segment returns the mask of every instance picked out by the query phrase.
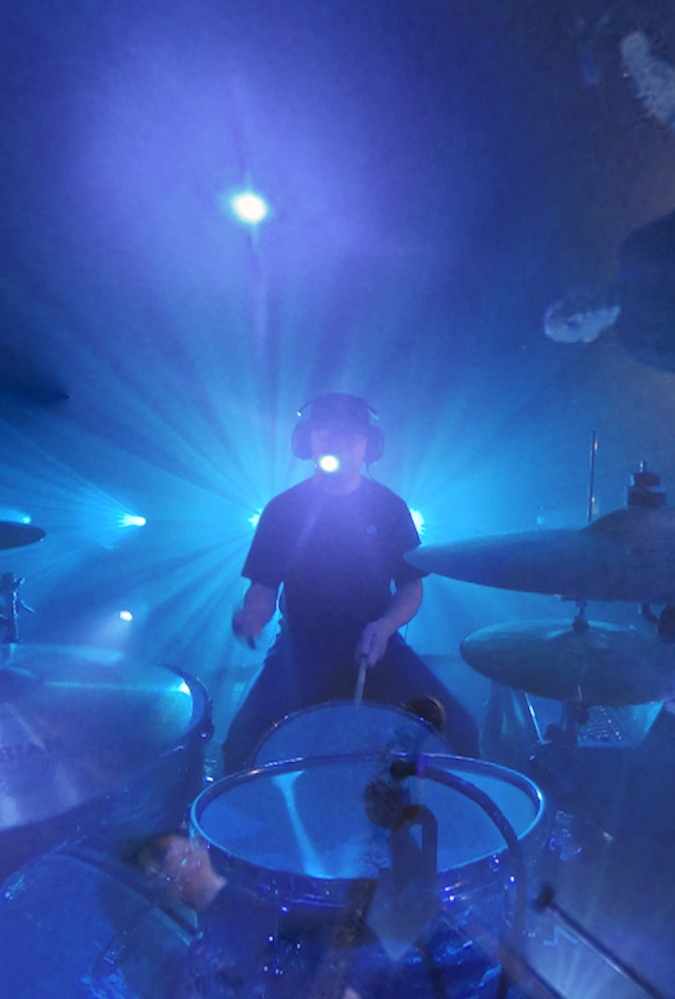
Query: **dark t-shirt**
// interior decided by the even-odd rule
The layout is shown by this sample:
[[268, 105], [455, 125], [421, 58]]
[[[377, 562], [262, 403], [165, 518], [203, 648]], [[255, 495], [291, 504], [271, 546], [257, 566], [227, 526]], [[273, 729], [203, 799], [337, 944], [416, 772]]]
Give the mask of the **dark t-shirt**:
[[406, 503], [386, 487], [365, 477], [357, 489], [346, 495], [326, 494], [310, 478], [274, 498], [263, 511], [242, 574], [252, 581], [274, 589], [283, 584], [282, 606], [285, 628], [297, 640], [354, 643], [366, 624], [382, 616], [390, 600], [392, 580], [397, 587], [425, 575], [404, 560], [403, 554], [419, 545], [419, 538]]

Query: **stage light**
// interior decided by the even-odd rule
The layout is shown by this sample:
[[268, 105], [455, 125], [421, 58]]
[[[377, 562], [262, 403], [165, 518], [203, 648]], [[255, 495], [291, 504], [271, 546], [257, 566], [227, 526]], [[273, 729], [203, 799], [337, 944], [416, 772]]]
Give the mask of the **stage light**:
[[247, 519], [251, 525], [254, 529], [256, 527], [260, 519], [261, 511], [257, 511], [257, 512]]
[[333, 455], [323, 455], [318, 461], [318, 465], [321, 470], [327, 473], [334, 473], [340, 468], [340, 461]]
[[265, 219], [269, 212], [269, 207], [263, 198], [251, 191], [247, 191], [234, 195], [230, 200], [230, 205], [233, 212], [240, 221], [248, 225], [256, 225]]
[[119, 617], [121, 620], [129, 622], [133, 620], [133, 614], [127, 610], [123, 610], [119, 612]]
[[31, 516], [22, 511], [12, 507], [8, 507], [0, 506], [0, 520], [26, 524], [30, 524], [32, 520]]
[[120, 526], [124, 527], [131, 526], [144, 526], [147, 522], [145, 517], [128, 514], [125, 514], [120, 517]]
[[414, 524], [416, 528], [419, 535], [421, 536], [423, 532], [425, 521], [423, 516], [420, 511], [414, 509], [410, 509], [410, 513]]

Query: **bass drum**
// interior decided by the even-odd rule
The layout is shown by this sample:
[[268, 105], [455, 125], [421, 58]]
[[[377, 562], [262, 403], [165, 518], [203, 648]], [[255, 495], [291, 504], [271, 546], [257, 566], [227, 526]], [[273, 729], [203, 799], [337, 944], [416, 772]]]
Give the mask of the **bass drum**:
[[264, 738], [256, 753], [255, 762], [257, 766], [278, 761], [316, 756], [345, 755], [357, 753], [390, 755], [395, 753], [415, 756], [421, 753], [451, 753], [449, 745], [430, 723], [411, 713], [396, 707], [364, 702], [357, 707], [351, 701], [325, 703], [290, 714], [273, 726]]
[[11, 645], [0, 650], [0, 879], [31, 857], [43, 853], [65, 840], [84, 839], [91, 847], [105, 851], [126, 836], [149, 834], [180, 822], [203, 785], [205, 743], [212, 735], [211, 705], [203, 685], [194, 676], [169, 666], [143, 664], [115, 650], [37, 645]]
[[164, 999], [187, 972], [187, 953], [195, 928], [179, 911], [162, 907], [149, 891], [147, 883], [132, 870], [91, 851], [64, 850], [36, 858], [6, 879], [0, 891], [0, 979], [4, 996], [25, 999]]
[[[309, 952], [317, 938], [329, 948], [361, 922], [366, 926], [348, 959], [353, 961], [351, 984], [361, 983], [365, 994], [387, 981], [387, 998], [415, 996], [426, 999], [438, 994], [492, 996], [500, 969], [495, 943], [513, 900], [512, 876], [517, 866], [492, 818], [469, 796], [444, 784], [412, 776], [401, 782], [404, 805], [419, 804], [437, 827], [433, 874], [418, 893], [415, 879], [425, 852], [423, 836], [421, 853], [412, 831], [403, 844], [403, 862], [397, 871], [391, 824], [380, 823], [369, 809], [370, 789], [387, 778], [388, 764], [380, 754], [308, 758], [274, 763], [215, 782], [196, 799], [192, 809], [192, 827], [210, 844], [213, 863], [230, 881], [275, 903], [287, 919], [296, 951]], [[531, 859], [544, 842], [544, 800], [538, 788], [526, 777], [496, 765], [457, 757], [431, 756], [428, 763], [475, 789], [499, 809], [517, 837], [519, 852]], [[306, 977], [321, 977], [322, 961], [315, 961]], [[432, 983], [440, 974], [445, 992], [435, 992]]]

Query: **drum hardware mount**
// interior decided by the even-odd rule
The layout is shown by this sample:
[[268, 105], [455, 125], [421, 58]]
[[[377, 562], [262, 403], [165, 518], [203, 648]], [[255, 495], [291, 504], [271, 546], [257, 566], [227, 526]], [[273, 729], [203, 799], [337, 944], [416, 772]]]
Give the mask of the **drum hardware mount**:
[[[379, 871], [366, 920], [371, 929], [378, 935], [390, 957], [395, 961], [411, 947], [419, 949], [425, 929], [442, 910], [440, 894], [437, 883], [438, 828], [437, 818], [427, 806], [409, 803], [398, 808], [384, 809], [388, 813], [380, 815], [381, 822], [375, 823], [390, 828], [388, 844], [389, 868], [383, 868]], [[420, 826], [422, 834], [421, 847], [411, 833], [413, 826]], [[399, 800], [396, 787], [388, 789], [392, 792], [392, 803]], [[373, 821], [371, 811], [366, 807], [368, 818]]]
[[[516, 946], [526, 938], [527, 883], [526, 865], [522, 848], [515, 830], [499, 807], [484, 791], [471, 782], [433, 766], [429, 766], [427, 757], [421, 756], [416, 759], [401, 759], [393, 761], [390, 766], [390, 773], [393, 779], [400, 780], [408, 776], [427, 778], [458, 791], [477, 804], [495, 825], [505, 840], [511, 863], [511, 874], [505, 880], [505, 890], [511, 886], [515, 889], [511, 911], [511, 926], [506, 919], [503, 929], [504, 935], [508, 940], [510, 948]], [[507, 969], [502, 965], [497, 986], [497, 999], [506, 999], [511, 985]], [[503, 949], [504, 944], [501, 940], [499, 950]]]
[[586, 612], [588, 601], [586, 600], [577, 600], [576, 602], [577, 612], [571, 623], [571, 627], [573, 632], [580, 635], [588, 633], [590, 625], [586, 616]]
[[3, 642], [8, 643], [19, 643], [18, 620], [18, 615], [21, 610], [33, 614], [35, 613], [33, 609], [24, 603], [18, 595], [19, 586], [25, 581], [25, 577], [16, 578], [12, 572], [8, 572], [0, 574], [0, 596], [5, 602], [4, 613], [0, 613], [0, 625], [6, 626], [7, 632]]
[[512, 924], [515, 937], [520, 938], [525, 934], [526, 885], [527, 881], [526, 866], [522, 847], [515, 830], [504, 814], [487, 793], [471, 782], [446, 771], [436, 766], [429, 766], [427, 757], [422, 755], [415, 759], [395, 759], [390, 766], [390, 774], [394, 780], [401, 780], [408, 776], [415, 776], [429, 779], [457, 791], [478, 805], [498, 829], [506, 843], [511, 862], [513, 875], [509, 880], [514, 885], [515, 895]]
[[657, 625], [657, 633], [660, 640], [665, 643], [675, 643], [675, 604], [666, 604], [658, 615], [653, 612], [650, 604], [640, 604], [640, 610], [642, 617], [650, 623]]

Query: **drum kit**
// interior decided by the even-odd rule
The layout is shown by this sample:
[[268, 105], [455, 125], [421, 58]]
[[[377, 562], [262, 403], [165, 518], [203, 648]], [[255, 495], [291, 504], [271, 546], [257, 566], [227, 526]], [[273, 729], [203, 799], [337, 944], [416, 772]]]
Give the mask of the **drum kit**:
[[[18, 594], [23, 580], [7, 572], [0, 575], [0, 596], [4, 600], [0, 621], [7, 633], [0, 649], [0, 878], [17, 868], [27, 858], [49, 849], [74, 833], [104, 849], [139, 828], [139, 821], [152, 829], [181, 821], [186, 806], [202, 788], [205, 743], [212, 734], [211, 705], [201, 682], [174, 667], [140, 664], [116, 650], [73, 646], [22, 644], [19, 640], [18, 614], [29, 609]], [[46, 535], [42, 529], [21, 523], [0, 522], [0, 548], [9, 549], [38, 542]]]
[[[1, 582], [7, 632], [0, 678], [0, 834], [11, 875], [0, 898], [0, 932], [10, 933], [13, 899], [26, 889], [23, 861], [67, 839], [88, 849], [85, 877], [124, 877], [109, 870], [114, 845], [131, 832], [151, 832], [177, 824], [190, 805], [190, 830], [208, 843], [220, 871], [303, 925], [352, 926], [355, 895], [366, 927], [355, 954], [365, 952], [366, 979], [376, 973], [391, 986], [386, 996], [477, 994], [492, 974], [495, 996], [507, 994], [500, 976], [504, 927], [512, 939], [523, 933], [528, 861], [537, 855], [548, 833], [544, 795], [531, 777], [495, 762], [454, 757], [432, 723], [407, 711], [363, 701], [366, 670], [360, 668], [354, 702], [318, 705], [282, 719], [261, 742], [253, 768], [204, 785], [204, 745], [212, 733], [209, 698], [198, 680], [168, 666], [141, 669], [116, 652], [18, 644], [19, 580], [6, 573]], [[634, 475], [627, 506], [577, 530], [543, 530], [419, 548], [406, 557], [425, 571], [488, 586], [560, 596], [578, 605], [569, 627], [559, 620], [528, 621], [480, 629], [463, 640], [460, 653], [469, 665], [499, 687], [560, 702], [569, 713], [598, 705], [616, 708], [664, 701], [675, 696], [675, 510], [668, 509], [657, 476], [643, 467]], [[640, 603], [653, 633], [585, 619], [589, 599]], [[0, 523], [0, 549], [38, 542], [45, 532], [27, 525]], [[88, 968], [103, 996], [106, 976], [120, 972], [113, 958]], [[302, 948], [296, 939], [294, 956], [276, 955], [275, 974], [279, 982]], [[64, 865], [82, 863], [70, 846], [59, 854]], [[116, 996], [144, 999], [146, 991], [125, 992], [118, 982]], [[658, 616], [650, 605], [666, 605]]]
[[[524, 621], [480, 629], [463, 640], [460, 653], [469, 665], [491, 680], [519, 691], [569, 704], [623, 706], [666, 701], [675, 697], [675, 509], [669, 508], [658, 476], [643, 464], [632, 477], [626, 508], [614, 511], [579, 529], [557, 529], [489, 536], [442, 545], [422, 546], [405, 557], [418, 568], [457, 580], [510, 590], [557, 596], [577, 604], [577, 613], [567, 627], [561, 620]], [[590, 600], [638, 603], [651, 631], [586, 620], [586, 604]], [[651, 605], [664, 605], [658, 617], [651, 609]]]

